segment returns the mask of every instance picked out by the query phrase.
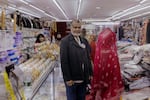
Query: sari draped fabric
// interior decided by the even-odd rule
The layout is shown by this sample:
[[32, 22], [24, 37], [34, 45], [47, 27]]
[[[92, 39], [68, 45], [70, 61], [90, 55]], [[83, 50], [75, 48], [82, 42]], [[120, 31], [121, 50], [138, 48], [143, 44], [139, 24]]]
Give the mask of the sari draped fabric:
[[123, 90], [123, 84], [120, 71], [119, 59], [118, 59], [116, 43], [116, 34], [112, 32], [109, 28], [105, 28], [104, 31], [99, 34], [98, 40], [96, 46], [95, 58], [94, 63], [94, 74], [92, 82], [91, 98], [93, 98], [90, 100], [119, 100], [120, 95], [122, 90]]

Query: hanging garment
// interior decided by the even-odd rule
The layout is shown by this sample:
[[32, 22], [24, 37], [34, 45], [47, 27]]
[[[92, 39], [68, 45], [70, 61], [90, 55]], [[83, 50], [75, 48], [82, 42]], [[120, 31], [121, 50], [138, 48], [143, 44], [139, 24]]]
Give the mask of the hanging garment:
[[90, 100], [119, 100], [120, 94], [123, 89], [123, 81], [122, 83], [120, 68], [119, 61], [117, 53], [116, 41], [116, 37], [115, 33], [113, 33], [109, 28], [105, 28], [103, 32], [99, 34], [98, 41], [96, 45], [96, 49], [94, 63], [94, 74], [92, 82], [91, 98], [93, 98]]
[[146, 39], [146, 43], [150, 43], [150, 22], [148, 22], [147, 26]]
[[142, 39], [141, 37], [142, 44], [146, 44], [146, 38], [147, 28], [149, 20], [147, 18], [144, 22], [144, 24], [142, 28]]
[[95, 53], [96, 45], [95, 41], [91, 41], [90, 45], [91, 47], [91, 58], [94, 63]]
[[150, 86], [150, 78], [146, 77], [142, 77], [141, 79], [135, 81], [131, 84], [129, 86], [130, 89], [142, 89], [142, 88]]
[[124, 30], [122, 26], [120, 26], [119, 29], [119, 39], [120, 41], [123, 37], [124, 39]]

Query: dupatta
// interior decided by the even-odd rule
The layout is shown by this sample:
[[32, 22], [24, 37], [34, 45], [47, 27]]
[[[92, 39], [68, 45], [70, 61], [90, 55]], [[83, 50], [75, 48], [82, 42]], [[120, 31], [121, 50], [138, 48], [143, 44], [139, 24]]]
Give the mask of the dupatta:
[[96, 46], [96, 49], [94, 63], [94, 72], [93, 79], [91, 84], [92, 88], [91, 93], [91, 99], [89, 100], [119, 100], [121, 92], [123, 89], [123, 82], [121, 76], [120, 70], [120, 66], [117, 52], [116, 41], [116, 34], [112, 32], [109, 28], [106, 28], [99, 34], [98, 39]]

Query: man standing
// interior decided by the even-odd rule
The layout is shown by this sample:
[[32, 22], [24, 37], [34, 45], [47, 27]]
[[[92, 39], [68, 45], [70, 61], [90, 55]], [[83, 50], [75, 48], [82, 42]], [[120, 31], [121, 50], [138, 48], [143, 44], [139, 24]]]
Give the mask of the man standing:
[[92, 75], [92, 68], [91, 63], [89, 50], [87, 48], [88, 44], [89, 45], [86, 39], [80, 37], [81, 29], [81, 23], [79, 20], [75, 20], [73, 21], [72, 22], [71, 28], [71, 32], [69, 35], [62, 39], [60, 47], [60, 48], [61, 66], [64, 80], [66, 87], [67, 100], [85, 100], [86, 91], [86, 87]]

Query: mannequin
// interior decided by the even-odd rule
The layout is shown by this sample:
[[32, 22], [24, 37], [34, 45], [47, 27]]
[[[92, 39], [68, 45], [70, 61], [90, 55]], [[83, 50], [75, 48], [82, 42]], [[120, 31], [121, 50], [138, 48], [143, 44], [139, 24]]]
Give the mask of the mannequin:
[[123, 83], [121, 77], [119, 61], [117, 54], [116, 39], [116, 34], [112, 32], [109, 28], [105, 28], [99, 35], [98, 40], [96, 45], [96, 49], [94, 63], [94, 74], [92, 82], [91, 99], [89, 100], [119, 100], [120, 94], [123, 89]]

